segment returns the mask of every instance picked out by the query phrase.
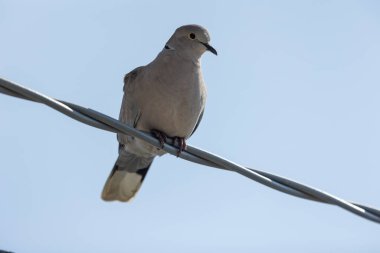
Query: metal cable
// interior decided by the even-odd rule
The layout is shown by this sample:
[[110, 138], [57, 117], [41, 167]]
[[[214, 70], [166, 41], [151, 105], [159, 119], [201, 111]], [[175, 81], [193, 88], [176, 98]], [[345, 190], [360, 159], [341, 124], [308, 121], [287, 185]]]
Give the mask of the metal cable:
[[[321, 202], [338, 206], [362, 217], [380, 224], [380, 210], [367, 206], [346, 201], [323, 191], [302, 184], [289, 179], [261, 171], [245, 167], [216, 155], [192, 146], [188, 145], [186, 150], [181, 153], [180, 157], [186, 160], [200, 164], [212, 167], [236, 172], [257, 182], [287, 194], [305, 199]], [[131, 127], [113, 118], [94, 110], [71, 103], [55, 99], [4, 79], [0, 78], [0, 93], [44, 104], [74, 119], [83, 123], [103, 130], [130, 135], [143, 140], [156, 147], [160, 147], [159, 141], [150, 134]], [[165, 143], [163, 148], [166, 152], [176, 156], [177, 154], [177, 148], [169, 143], [174, 143], [170, 138], [167, 143]]]

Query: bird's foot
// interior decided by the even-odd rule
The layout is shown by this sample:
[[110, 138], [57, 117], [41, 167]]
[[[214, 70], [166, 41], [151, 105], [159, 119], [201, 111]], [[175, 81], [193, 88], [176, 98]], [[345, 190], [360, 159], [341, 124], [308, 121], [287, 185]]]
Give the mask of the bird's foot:
[[159, 140], [161, 147], [162, 148], [163, 148], [165, 143], [167, 139], [167, 135], [164, 133], [158, 130], [153, 129], [151, 132], [153, 136]]
[[185, 150], [187, 146], [185, 138], [176, 136], [173, 140], [173, 143], [175, 146], [177, 142], [178, 144], [177, 158], [181, 153], [181, 152]]

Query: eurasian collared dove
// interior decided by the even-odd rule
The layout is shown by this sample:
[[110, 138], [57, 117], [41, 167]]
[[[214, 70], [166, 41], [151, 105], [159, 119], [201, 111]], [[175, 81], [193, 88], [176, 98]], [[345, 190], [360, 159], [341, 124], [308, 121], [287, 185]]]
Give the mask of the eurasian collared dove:
[[[207, 30], [199, 25], [187, 25], [178, 28], [167, 42], [164, 48], [152, 62], [145, 66], [139, 67], [127, 74], [124, 79], [124, 93], [119, 120], [140, 130], [152, 132], [160, 141], [162, 146], [167, 136], [174, 138], [178, 143], [179, 153], [186, 148], [185, 140], [192, 135], [200, 123], [204, 110], [206, 98], [206, 91], [200, 66], [200, 58], [205, 51], [210, 51], [217, 56], [217, 51], [209, 44], [210, 38]], [[102, 194], [102, 199], [108, 201], [116, 200], [127, 201], [134, 197], [141, 185], [155, 156], [164, 155], [164, 151], [131, 136], [118, 134], [117, 138], [119, 142], [119, 156], [105, 184]]]

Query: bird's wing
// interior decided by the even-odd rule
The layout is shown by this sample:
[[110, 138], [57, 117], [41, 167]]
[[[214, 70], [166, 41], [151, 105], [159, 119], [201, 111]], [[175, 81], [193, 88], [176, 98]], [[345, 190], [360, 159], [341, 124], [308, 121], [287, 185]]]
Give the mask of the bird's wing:
[[192, 132], [189, 137], [192, 136], [197, 129], [202, 119], [204, 112], [204, 107], [200, 114], [198, 118], [197, 122]]
[[[141, 115], [141, 111], [138, 107], [135, 101], [135, 89], [139, 82], [136, 80], [138, 76], [142, 74], [144, 67], [138, 67], [125, 75], [124, 80], [124, 84], [123, 91], [124, 89], [124, 94], [120, 111], [119, 118], [120, 121], [130, 126], [135, 127]], [[119, 142], [124, 144], [128, 141], [126, 140], [127, 136], [118, 134], [118, 138]]]

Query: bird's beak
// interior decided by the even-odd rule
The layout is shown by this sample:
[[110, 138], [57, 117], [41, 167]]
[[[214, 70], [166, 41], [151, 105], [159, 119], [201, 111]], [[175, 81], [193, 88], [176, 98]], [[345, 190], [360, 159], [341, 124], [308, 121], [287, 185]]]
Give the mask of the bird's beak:
[[200, 44], [203, 44], [206, 48], [207, 50], [216, 55], [217, 55], [217, 51], [210, 45], [207, 43], [200, 42], [202, 43]]

